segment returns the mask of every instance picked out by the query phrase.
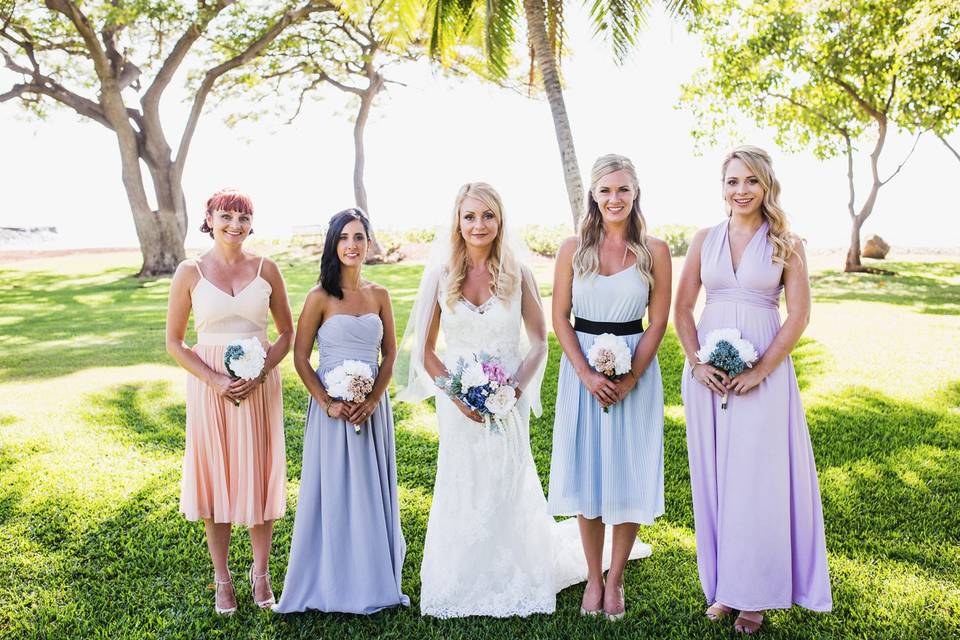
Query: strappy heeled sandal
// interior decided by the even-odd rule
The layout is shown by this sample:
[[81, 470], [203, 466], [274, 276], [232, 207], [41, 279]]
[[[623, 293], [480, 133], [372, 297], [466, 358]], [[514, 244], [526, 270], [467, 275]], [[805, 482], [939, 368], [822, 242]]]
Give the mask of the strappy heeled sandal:
[[220, 615], [227, 616], [232, 615], [237, 609], [236, 603], [233, 607], [221, 608], [219, 605], [219, 589], [221, 585], [231, 585], [231, 588], [234, 592], [234, 598], [236, 601], [236, 592], [233, 588], [232, 577], [224, 581], [218, 580], [215, 573], [214, 579], [215, 587], [215, 612]]
[[271, 586], [271, 596], [267, 599], [260, 601], [256, 599], [255, 589], [256, 581], [262, 579], [266, 579], [269, 587], [270, 574], [268, 570], [262, 574], [254, 574], [254, 564], [251, 564], [248, 575], [250, 583], [252, 595], [255, 604], [261, 609], [269, 609], [276, 604], [275, 596], [273, 595]]
[[734, 627], [737, 632], [742, 634], [751, 635], [759, 631], [762, 625], [764, 618], [763, 612], [747, 612], [741, 611], [734, 622]]

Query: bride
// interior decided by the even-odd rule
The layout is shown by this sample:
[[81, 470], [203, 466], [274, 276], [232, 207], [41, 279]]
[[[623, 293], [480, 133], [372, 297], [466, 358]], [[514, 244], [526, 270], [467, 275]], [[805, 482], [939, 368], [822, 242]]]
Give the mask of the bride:
[[[541, 415], [540, 390], [547, 352], [546, 324], [538, 290], [532, 274], [506, 242], [501, 201], [496, 191], [486, 183], [467, 183], [457, 195], [445, 258], [435, 256], [437, 264], [426, 269], [401, 345], [401, 360], [397, 378], [402, 384], [404, 368], [407, 372], [407, 384], [396, 397], [413, 402], [435, 394], [440, 439], [437, 471], [421, 569], [421, 614], [444, 618], [479, 615], [502, 617], [554, 612], [557, 591], [585, 579], [586, 571], [575, 518], [557, 524], [549, 514], [529, 444], [529, 412]], [[477, 412], [437, 391], [434, 381], [462, 358], [483, 351], [495, 357], [514, 374], [517, 415], [503, 430], [491, 431]], [[650, 548], [638, 541], [630, 558], [649, 556]]]

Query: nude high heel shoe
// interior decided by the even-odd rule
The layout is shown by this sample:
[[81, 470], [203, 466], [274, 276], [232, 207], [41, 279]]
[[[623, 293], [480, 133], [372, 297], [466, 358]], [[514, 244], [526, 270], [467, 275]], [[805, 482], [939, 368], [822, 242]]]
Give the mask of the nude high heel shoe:
[[[224, 581], [218, 580], [215, 574], [214, 578], [215, 588], [215, 612], [220, 615], [227, 616], [234, 614], [237, 608], [236, 606], [225, 608], [220, 608], [218, 598], [220, 585], [230, 585], [232, 590], [233, 588], [232, 577]], [[234, 598], [236, 597], [235, 590], [234, 591]]]
[[268, 586], [270, 586], [269, 580], [270, 576], [269, 571], [267, 571], [262, 574], [254, 574], [254, 564], [251, 564], [248, 575], [250, 583], [252, 595], [255, 604], [261, 609], [269, 609], [276, 604], [275, 596], [273, 595], [271, 586], [271, 595], [268, 599], [260, 601], [256, 600], [255, 590], [256, 580], [265, 579], [268, 581]]

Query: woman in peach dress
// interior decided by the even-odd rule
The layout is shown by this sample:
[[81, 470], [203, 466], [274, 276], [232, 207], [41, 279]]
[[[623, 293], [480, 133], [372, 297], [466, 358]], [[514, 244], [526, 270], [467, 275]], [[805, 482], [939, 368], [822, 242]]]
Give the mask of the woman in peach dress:
[[[187, 371], [186, 436], [180, 509], [190, 521], [203, 520], [216, 583], [215, 610], [221, 614], [233, 614], [237, 605], [227, 560], [232, 524], [249, 528], [254, 561], [248, 573], [255, 604], [264, 609], [275, 603], [267, 572], [274, 520], [284, 515], [286, 477], [282, 395], [278, 366], [289, 350], [293, 335], [293, 324], [283, 279], [275, 262], [244, 252], [242, 244], [252, 230], [253, 207], [248, 195], [232, 190], [221, 190], [208, 199], [202, 231], [213, 237], [214, 247], [198, 258], [180, 263], [171, 283], [166, 332], [167, 351]], [[232, 341], [253, 337], [261, 340], [267, 355], [261, 375], [253, 380], [234, 379], [227, 373], [223, 359], [226, 346]], [[191, 309], [198, 341], [191, 349], [183, 342]], [[267, 311], [272, 314], [279, 338], [271, 345], [267, 339]]]

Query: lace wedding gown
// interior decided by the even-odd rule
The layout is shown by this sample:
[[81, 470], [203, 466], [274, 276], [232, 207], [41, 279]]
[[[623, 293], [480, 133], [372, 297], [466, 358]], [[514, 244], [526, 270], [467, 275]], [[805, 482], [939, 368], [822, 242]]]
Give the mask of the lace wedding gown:
[[[558, 523], [550, 516], [529, 444], [530, 401], [525, 393], [518, 401], [517, 414], [500, 433], [467, 419], [449, 399], [438, 393], [436, 403], [440, 440], [436, 479], [421, 568], [421, 614], [444, 618], [477, 615], [502, 617], [554, 612], [556, 592], [586, 578], [586, 566], [575, 518]], [[502, 300], [494, 296], [478, 308], [461, 299], [450, 308], [441, 284], [437, 295], [441, 309], [441, 333], [446, 345], [443, 360], [450, 368], [458, 359], [483, 350], [499, 358], [508, 371], [540, 369], [546, 346], [544, 335], [542, 349], [529, 349], [540, 362], [524, 362], [521, 352], [523, 324], [521, 296], [531, 296], [542, 314], [529, 271], [511, 299]], [[649, 556], [650, 547], [638, 541], [630, 557]], [[610, 545], [607, 541], [605, 565], [609, 564]]]

